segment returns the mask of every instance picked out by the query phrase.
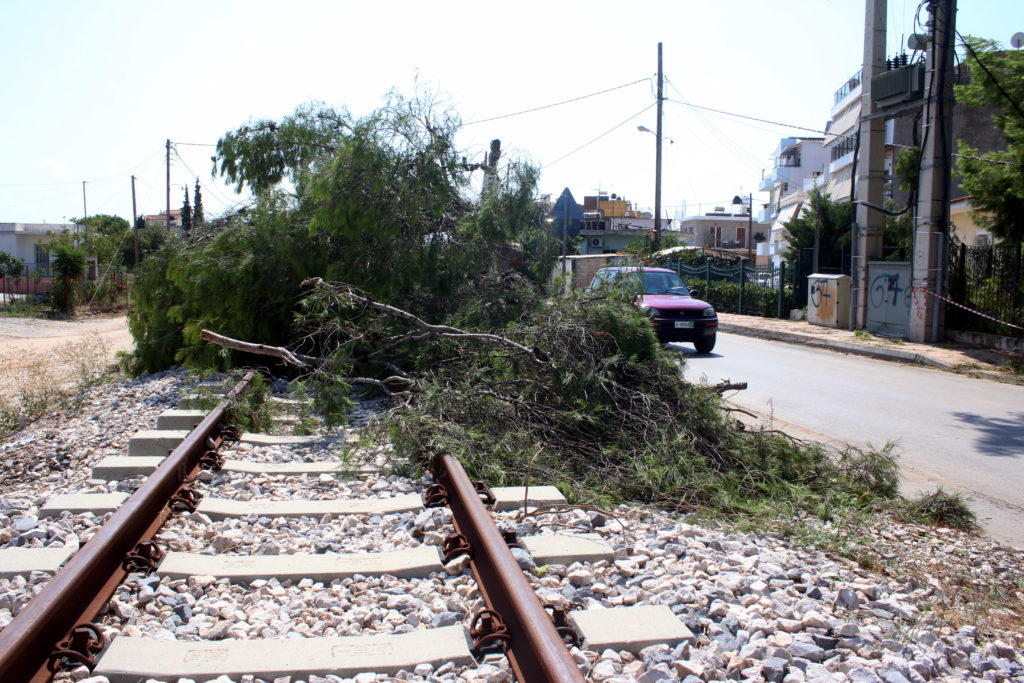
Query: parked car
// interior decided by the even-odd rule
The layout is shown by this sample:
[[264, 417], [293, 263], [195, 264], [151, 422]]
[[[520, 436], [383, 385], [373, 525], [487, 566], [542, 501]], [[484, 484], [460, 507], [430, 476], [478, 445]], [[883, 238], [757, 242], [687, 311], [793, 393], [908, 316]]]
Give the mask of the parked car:
[[677, 273], [666, 268], [609, 267], [598, 270], [589, 289], [618, 284], [635, 291], [634, 305], [650, 317], [657, 337], [661, 343], [676, 342], [692, 342], [699, 353], [710, 353], [715, 347], [718, 323], [717, 315], [711, 305], [694, 297]]

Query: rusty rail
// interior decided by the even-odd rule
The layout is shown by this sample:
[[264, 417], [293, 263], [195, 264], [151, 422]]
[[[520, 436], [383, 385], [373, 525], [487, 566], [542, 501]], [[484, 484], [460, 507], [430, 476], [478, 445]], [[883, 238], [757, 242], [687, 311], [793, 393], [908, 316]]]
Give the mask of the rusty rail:
[[103, 608], [135, 563], [153, 559], [153, 546], [147, 544], [170, 514], [168, 503], [196, 475], [201, 457], [219, 446], [224, 430], [222, 423], [230, 401], [247, 387], [255, 373], [250, 371], [162, 463], [97, 532], [68, 562], [43, 589], [0, 633], [0, 680], [5, 683], [42, 682], [52, 679], [54, 658], [67, 658], [85, 663], [104, 646], [102, 634], [91, 621]]
[[440, 495], [452, 510], [457, 540], [450, 544], [454, 549], [470, 553], [472, 570], [487, 608], [475, 616], [471, 633], [479, 644], [501, 642], [519, 683], [582, 683], [584, 679], [557, 630], [551, 617], [545, 610], [508, 547], [506, 542], [480, 498], [480, 494], [457, 459], [451, 456], [444, 456], [435, 461], [434, 474], [443, 491]]

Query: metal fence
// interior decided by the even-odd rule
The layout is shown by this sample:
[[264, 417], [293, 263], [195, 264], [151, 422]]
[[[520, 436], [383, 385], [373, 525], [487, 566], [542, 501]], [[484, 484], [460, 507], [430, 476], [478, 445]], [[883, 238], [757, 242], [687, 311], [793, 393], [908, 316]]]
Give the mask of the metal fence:
[[1024, 331], [999, 323], [1001, 321], [1024, 328], [1024, 247], [1021, 243], [977, 246], [953, 243], [950, 249], [950, 265], [949, 299], [961, 306], [946, 306], [946, 327], [963, 331], [986, 332], [1007, 336], [1024, 337]]
[[722, 312], [771, 317], [787, 317], [793, 304], [794, 291], [792, 277], [792, 269], [788, 269], [784, 261], [779, 268], [771, 264], [760, 266], [746, 264], [731, 266], [716, 265], [709, 260], [704, 265], [692, 266], [679, 262], [670, 262], [665, 266], [676, 271], [688, 286], [696, 287], [701, 298]]

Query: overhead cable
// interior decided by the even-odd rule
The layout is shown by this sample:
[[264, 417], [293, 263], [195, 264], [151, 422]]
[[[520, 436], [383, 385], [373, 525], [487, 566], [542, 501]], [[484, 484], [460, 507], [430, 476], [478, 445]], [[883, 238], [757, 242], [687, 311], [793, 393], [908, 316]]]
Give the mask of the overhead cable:
[[743, 119], [750, 120], [777, 126], [812, 132], [821, 135], [828, 135], [828, 132], [806, 127], [774, 121], [726, 111], [710, 107], [699, 105], [670, 98], [665, 98], [666, 101], [688, 107], [712, 112]]
[[650, 80], [648, 77], [617, 86], [597, 92], [550, 104], [530, 109], [512, 113], [464, 123], [461, 125], [466, 126], [503, 119], [543, 110], [593, 97], [611, 92]]
[[589, 141], [553, 161], [541, 166], [541, 169], [547, 168], [581, 150], [619, 128], [633, 120], [656, 105], [656, 103], [651, 103], [635, 114]]

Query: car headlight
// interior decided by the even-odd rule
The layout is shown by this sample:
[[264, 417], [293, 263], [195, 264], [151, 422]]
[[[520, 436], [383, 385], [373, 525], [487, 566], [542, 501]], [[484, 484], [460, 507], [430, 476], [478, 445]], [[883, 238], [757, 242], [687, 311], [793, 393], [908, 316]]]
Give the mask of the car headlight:
[[703, 317], [708, 318], [715, 317], [715, 312], [712, 306], [704, 309], [703, 313]]

